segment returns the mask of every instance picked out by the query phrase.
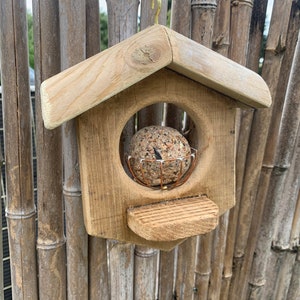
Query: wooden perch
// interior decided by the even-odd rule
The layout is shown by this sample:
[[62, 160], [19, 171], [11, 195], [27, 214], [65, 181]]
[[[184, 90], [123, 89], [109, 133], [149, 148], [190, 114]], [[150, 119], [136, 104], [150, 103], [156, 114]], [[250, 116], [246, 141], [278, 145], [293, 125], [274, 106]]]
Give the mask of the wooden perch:
[[168, 201], [127, 209], [127, 218], [128, 226], [138, 235], [148, 240], [159, 241], [171, 241], [209, 232], [217, 226], [218, 222], [219, 210], [216, 204], [206, 197], [197, 196], [181, 199]]

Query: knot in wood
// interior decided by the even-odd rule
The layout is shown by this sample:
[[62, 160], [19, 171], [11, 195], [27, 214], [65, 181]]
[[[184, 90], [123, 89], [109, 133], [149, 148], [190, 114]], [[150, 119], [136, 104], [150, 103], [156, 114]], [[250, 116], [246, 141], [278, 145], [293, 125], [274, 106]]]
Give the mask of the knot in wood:
[[132, 59], [135, 64], [147, 65], [150, 64], [154, 63], [158, 61], [161, 55], [160, 54], [160, 50], [150, 45], [144, 45], [144, 46], [137, 49], [132, 53]]

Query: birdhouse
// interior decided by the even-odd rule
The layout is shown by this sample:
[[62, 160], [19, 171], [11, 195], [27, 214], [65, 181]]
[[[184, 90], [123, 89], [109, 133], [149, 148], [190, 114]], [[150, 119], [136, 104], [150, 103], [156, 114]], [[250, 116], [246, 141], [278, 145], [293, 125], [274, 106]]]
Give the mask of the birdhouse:
[[[90, 235], [119, 240], [167, 250], [172, 248], [186, 238], [195, 235], [207, 233], [217, 226], [219, 216], [235, 205], [235, 156], [236, 134], [236, 108], [241, 107], [261, 108], [270, 106], [271, 100], [268, 87], [260, 76], [248, 69], [161, 25], [155, 25], [138, 33], [124, 41], [48, 79], [41, 85], [42, 106], [45, 128], [52, 129], [76, 117], [83, 205], [86, 230]], [[192, 144], [183, 134], [172, 128], [160, 126], [149, 126], [136, 133], [126, 157], [127, 167], [122, 164], [123, 158], [120, 154], [120, 141], [123, 130], [130, 118], [143, 108], [160, 102], [173, 104], [185, 111], [195, 125]]]

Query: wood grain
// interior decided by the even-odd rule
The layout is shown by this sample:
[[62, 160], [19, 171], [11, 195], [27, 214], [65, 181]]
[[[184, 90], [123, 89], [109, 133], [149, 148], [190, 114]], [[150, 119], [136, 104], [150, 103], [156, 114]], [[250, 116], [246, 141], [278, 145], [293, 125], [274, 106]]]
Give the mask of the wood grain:
[[43, 103], [43, 115], [45, 126], [50, 129], [54, 128], [66, 121], [71, 119], [92, 108], [161, 69], [167, 67], [212, 89], [222, 93], [242, 103], [256, 107], [268, 107], [271, 103], [269, 89], [263, 80], [259, 75], [244, 67], [185, 37], [161, 25], [155, 25], [142, 31], [105, 51], [86, 60], [45, 81], [41, 87]]
[[130, 229], [140, 236], [148, 240], [161, 241], [171, 241], [206, 233], [214, 229], [218, 223], [218, 206], [206, 197], [192, 197], [190, 198], [167, 201], [128, 209], [127, 212], [127, 222]]
[[49, 128], [53, 128], [70, 119], [82, 113], [115, 95], [132, 85], [169, 64], [172, 58], [171, 51], [165, 31], [155, 26], [155, 29], [151, 31], [141, 32], [126, 40], [72, 67], [44, 82], [41, 87], [44, 101], [44, 118], [45, 126]]
[[[236, 102], [231, 99], [210, 90], [170, 70], [163, 69], [116, 96], [81, 115], [78, 119], [78, 127], [82, 192], [85, 221], [88, 234], [153, 246], [164, 249], [171, 249], [173, 246], [165, 242], [157, 243], [149, 242], [135, 234], [127, 227], [126, 210], [131, 207], [198, 195], [205, 194], [218, 205], [221, 214], [234, 205], [235, 201], [235, 182], [234, 173], [235, 165], [234, 161], [235, 153], [235, 114]], [[180, 186], [168, 191], [154, 190], [140, 185], [131, 179], [125, 172], [121, 164], [119, 149], [121, 133], [128, 119], [136, 112], [150, 104], [160, 102], [160, 101], [172, 103], [185, 110], [191, 117], [196, 125], [195, 134], [198, 153], [195, 168], [187, 182]], [[215, 170], [220, 170], [222, 175], [216, 178]]]

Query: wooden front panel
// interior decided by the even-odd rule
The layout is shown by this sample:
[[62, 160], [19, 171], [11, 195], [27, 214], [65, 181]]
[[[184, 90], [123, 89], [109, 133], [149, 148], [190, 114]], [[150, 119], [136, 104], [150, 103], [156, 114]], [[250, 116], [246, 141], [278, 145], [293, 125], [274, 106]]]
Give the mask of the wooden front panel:
[[[153, 242], [144, 240], [135, 234], [127, 227], [126, 212], [127, 208], [161, 201], [205, 194], [218, 205], [221, 214], [233, 206], [235, 201], [235, 101], [211, 90], [170, 70], [165, 69], [156, 73], [85, 113], [78, 118], [78, 140], [79, 144], [81, 177], [85, 223], [89, 234], [141, 244], [163, 249], [170, 249], [178, 242]], [[142, 186], [132, 180], [125, 172], [122, 166], [119, 151], [119, 145], [121, 133], [127, 121], [134, 113], [147, 106], [159, 102], [167, 102], [175, 104], [185, 110], [193, 120], [197, 127], [196, 133], [198, 156], [195, 169], [188, 181], [181, 186], [169, 191], [153, 190]]]

